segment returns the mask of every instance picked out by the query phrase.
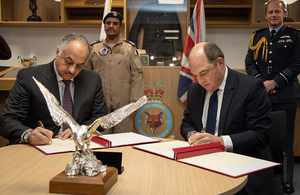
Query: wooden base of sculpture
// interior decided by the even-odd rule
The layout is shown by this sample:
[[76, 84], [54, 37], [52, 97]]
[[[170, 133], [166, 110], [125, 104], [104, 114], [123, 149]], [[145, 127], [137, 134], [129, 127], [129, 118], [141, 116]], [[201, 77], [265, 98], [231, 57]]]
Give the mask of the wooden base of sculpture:
[[52, 193], [75, 194], [89, 194], [102, 195], [107, 193], [113, 185], [117, 182], [118, 176], [118, 171], [116, 168], [112, 167], [108, 167], [107, 171], [96, 176], [92, 177], [82, 175], [70, 176], [66, 176], [64, 171], [59, 174], [52, 179], [51, 178], [50, 183], [49, 192]]

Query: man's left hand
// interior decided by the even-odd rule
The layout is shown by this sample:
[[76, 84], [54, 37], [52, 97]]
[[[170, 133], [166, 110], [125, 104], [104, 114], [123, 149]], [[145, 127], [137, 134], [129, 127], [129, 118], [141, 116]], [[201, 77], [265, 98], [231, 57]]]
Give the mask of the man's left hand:
[[188, 141], [190, 143], [188, 144], [194, 145], [198, 145], [212, 143], [220, 142], [223, 146], [224, 144], [224, 142], [222, 137], [211, 135], [213, 134], [207, 133], [202, 133], [198, 132], [200, 133], [195, 133], [190, 137]]
[[265, 82], [264, 80], [264, 85], [266, 90], [268, 94], [272, 94], [277, 92], [275, 89], [276, 86], [273, 80], [266, 80]]
[[70, 138], [71, 141], [73, 138], [74, 137], [70, 128], [69, 128], [64, 131], [59, 135], [55, 136], [55, 137], [60, 139], [65, 140], [69, 138]]

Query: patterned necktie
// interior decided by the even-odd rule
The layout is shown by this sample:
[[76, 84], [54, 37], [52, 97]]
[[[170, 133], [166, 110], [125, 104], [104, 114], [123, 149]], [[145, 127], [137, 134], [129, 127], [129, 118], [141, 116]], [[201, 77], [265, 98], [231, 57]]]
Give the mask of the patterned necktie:
[[[64, 84], [65, 84], [65, 88], [63, 100], [63, 107], [72, 117], [73, 115], [73, 106], [70, 90], [70, 86], [71, 80], [63, 80]], [[70, 127], [64, 123], [63, 126], [63, 131], [67, 129], [68, 128]]]
[[275, 33], [277, 32], [273, 29], [271, 32], [271, 38], [273, 38]]
[[217, 91], [214, 91], [210, 98], [209, 105], [207, 120], [206, 127], [206, 132], [214, 135], [215, 133], [216, 120], [218, 105], [218, 97], [217, 93], [219, 89], [215, 90]]

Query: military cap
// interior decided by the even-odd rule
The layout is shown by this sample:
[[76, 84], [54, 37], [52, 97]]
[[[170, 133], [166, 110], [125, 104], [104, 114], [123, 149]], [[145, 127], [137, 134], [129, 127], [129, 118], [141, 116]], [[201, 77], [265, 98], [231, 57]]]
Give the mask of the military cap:
[[119, 13], [115, 11], [113, 11], [109, 12], [104, 18], [103, 21], [105, 24], [106, 19], [110, 17], [118, 18], [122, 24], [123, 17], [122, 14]]

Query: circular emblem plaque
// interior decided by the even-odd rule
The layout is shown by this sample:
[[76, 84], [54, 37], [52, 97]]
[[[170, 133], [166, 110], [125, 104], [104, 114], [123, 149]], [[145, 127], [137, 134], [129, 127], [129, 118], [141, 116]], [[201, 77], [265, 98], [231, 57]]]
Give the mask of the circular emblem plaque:
[[173, 127], [173, 118], [172, 114], [170, 110], [167, 106], [162, 103], [152, 102], [146, 104], [137, 111], [135, 117], [135, 125], [137, 130], [140, 134], [145, 135], [151, 137], [158, 137], [160, 138], [167, 137], [171, 131]]

